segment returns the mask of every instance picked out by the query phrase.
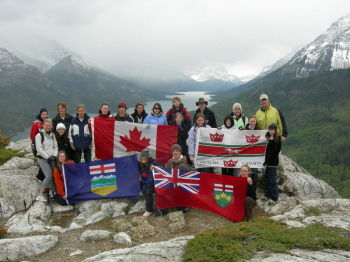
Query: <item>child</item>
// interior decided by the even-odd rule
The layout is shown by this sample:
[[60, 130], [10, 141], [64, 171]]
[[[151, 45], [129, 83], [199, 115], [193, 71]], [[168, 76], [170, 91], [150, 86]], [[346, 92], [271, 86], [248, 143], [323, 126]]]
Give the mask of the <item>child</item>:
[[74, 163], [71, 161], [66, 161], [68, 160], [67, 155], [65, 151], [59, 151], [58, 154], [56, 165], [53, 172], [54, 180], [56, 189], [56, 193], [54, 196], [55, 201], [61, 205], [66, 206], [67, 204], [66, 199], [67, 201], [67, 197], [65, 193], [64, 183], [64, 179], [63, 175], [62, 166], [63, 163]]
[[257, 121], [255, 115], [250, 115], [248, 119], [249, 119], [248, 123], [245, 128], [245, 130], [260, 130], [260, 129], [257, 125]]
[[268, 128], [268, 132], [266, 133], [266, 137], [268, 141], [265, 154], [265, 159], [264, 166], [266, 166], [265, 177], [265, 197], [269, 198], [276, 202], [278, 199], [277, 176], [277, 169], [279, 162], [278, 156], [281, 149], [281, 137], [277, 133], [277, 125], [273, 122]]
[[154, 205], [153, 201], [154, 185], [153, 175], [151, 167], [152, 165], [152, 160], [149, 156], [149, 152], [147, 151], [142, 151], [140, 160], [139, 165], [139, 170], [141, 178], [141, 183], [142, 191], [146, 201], [146, 210], [143, 215], [143, 216], [147, 217], [151, 215], [154, 209], [153, 207]]

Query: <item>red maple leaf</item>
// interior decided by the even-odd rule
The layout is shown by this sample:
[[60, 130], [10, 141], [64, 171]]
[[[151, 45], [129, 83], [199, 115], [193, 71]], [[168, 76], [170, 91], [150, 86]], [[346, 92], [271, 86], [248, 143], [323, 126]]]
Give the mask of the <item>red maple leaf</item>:
[[150, 140], [152, 139], [147, 138], [143, 137], [145, 138], [140, 139], [141, 137], [142, 131], [138, 131], [137, 127], [133, 127], [135, 128], [131, 131], [129, 129], [130, 139], [127, 135], [125, 136], [121, 136], [120, 139], [120, 143], [126, 148], [126, 152], [134, 151], [139, 152], [146, 148], [150, 145]]

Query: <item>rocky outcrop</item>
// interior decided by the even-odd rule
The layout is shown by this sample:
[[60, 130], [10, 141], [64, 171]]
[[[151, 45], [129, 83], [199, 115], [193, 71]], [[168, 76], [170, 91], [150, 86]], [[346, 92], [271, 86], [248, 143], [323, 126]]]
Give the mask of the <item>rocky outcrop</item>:
[[167, 241], [152, 243], [147, 243], [137, 246], [131, 248], [119, 249], [104, 252], [93, 257], [88, 258], [83, 261], [85, 262], [105, 262], [109, 261], [120, 262], [152, 261], [153, 262], [180, 262], [182, 258], [183, 254], [183, 250], [188, 240], [193, 238], [193, 236], [184, 237], [176, 238]]
[[304, 169], [299, 166], [289, 158], [285, 156], [283, 156], [285, 164], [285, 174], [279, 178], [283, 181], [279, 188], [281, 192], [277, 202], [271, 201], [273, 200], [258, 199], [257, 203], [259, 207], [269, 214], [282, 214], [292, 209], [300, 203], [310, 199], [316, 201], [323, 199], [332, 199], [339, 198], [338, 193], [333, 188], [323, 181], [316, 178], [311, 175]]
[[8, 144], [7, 149], [16, 150], [16, 151], [20, 151], [28, 153], [32, 153], [31, 147], [31, 143], [30, 139], [23, 139], [16, 142], [15, 143], [11, 141], [9, 145]]
[[80, 238], [81, 241], [92, 241], [106, 239], [110, 238], [110, 232], [106, 230], [88, 230], [83, 232]]
[[28, 257], [46, 252], [46, 251], [55, 246], [58, 241], [58, 237], [53, 235], [41, 235], [37, 236], [33, 236], [21, 238], [17, 238], [7, 239], [0, 240], [0, 261], [15, 261], [23, 258]]

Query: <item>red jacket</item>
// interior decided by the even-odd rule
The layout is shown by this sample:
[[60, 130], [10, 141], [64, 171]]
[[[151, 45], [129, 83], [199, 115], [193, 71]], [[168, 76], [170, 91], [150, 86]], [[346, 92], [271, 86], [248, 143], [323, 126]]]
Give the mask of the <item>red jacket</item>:
[[43, 122], [38, 120], [35, 120], [32, 124], [30, 132], [30, 137], [31, 141], [35, 140], [35, 136], [39, 133], [40, 129], [43, 125]]
[[[56, 186], [56, 193], [59, 195], [63, 198], [65, 195], [64, 178], [62, 172], [58, 172], [60, 171], [56, 168], [54, 168], [53, 174], [55, 186]], [[72, 161], [68, 161], [64, 164], [73, 163]]]

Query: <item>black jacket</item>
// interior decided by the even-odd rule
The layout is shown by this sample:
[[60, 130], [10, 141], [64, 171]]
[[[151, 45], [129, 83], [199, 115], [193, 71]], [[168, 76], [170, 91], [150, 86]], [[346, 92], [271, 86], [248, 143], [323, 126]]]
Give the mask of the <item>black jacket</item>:
[[190, 127], [186, 125], [182, 124], [184, 125], [178, 126], [177, 125], [178, 129], [178, 135], [177, 142], [181, 147], [182, 151], [182, 155], [184, 156], [188, 156], [188, 146], [187, 144], [188, 132], [190, 129]]
[[142, 111], [141, 116], [138, 115], [135, 109], [135, 112], [131, 114], [131, 116], [133, 119], [134, 123], [139, 123], [138, 119], [139, 120], [140, 118], [141, 122], [142, 124], [144, 121], [144, 120], [148, 114], [147, 114], [144, 109], [143, 112]]
[[53, 132], [56, 132], [56, 128], [57, 124], [62, 123], [65, 125], [66, 129], [66, 134], [68, 134], [68, 133], [73, 116], [67, 113], [66, 114], [64, 119], [62, 119], [59, 115], [58, 113], [55, 117], [55, 118], [52, 119], [53, 127]]
[[[217, 127], [216, 118], [214, 112], [209, 109], [206, 107], [204, 110], [203, 114], [205, 115], [206, 119], [205, 123], [209, 125], [211, 126], [209, 127], [215, 128]], [[195, 112], [193, 119], [193, 126], [195, 121], [196, 117], [197, 114], [201, 113], [199, 107]]]
[[246, 196], [250, 196], [251, 197], [255, 200], [257, 199], [256, 193], [258, 182], [258, 174], [253, 172], [253, 173], [248, 176], [252, 179], [252, 185], [249, 185], [248, 183], [246, 194]]
[[59, 136], [56, 132], [56, 139], [58, 147], [58, 150], [64, 150], [66, 153], [69, 160], [73, 160], [73, 150], [71, 148], [69, 139], [67, 135], [65, 134], [64, 134], [61, 136]]
[[268, 141], [265, 154], [265, 160], [264, 165], [268, 166], [277, 167], [279, 163], [278, 155], [281, 150], [281, 138], [282, 137], [278, 136], [277, 143], [275, 140], [271, 140], [268, 138], [267, 137]]
[[128, 114], [127, 113], [123, 116], [125, 117], [118, 116], [120, 115], [118, 113], [115, 117], [116, 121], [130, 122], [134, 122], [133, 118]]

